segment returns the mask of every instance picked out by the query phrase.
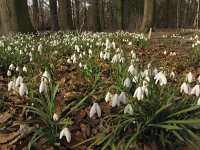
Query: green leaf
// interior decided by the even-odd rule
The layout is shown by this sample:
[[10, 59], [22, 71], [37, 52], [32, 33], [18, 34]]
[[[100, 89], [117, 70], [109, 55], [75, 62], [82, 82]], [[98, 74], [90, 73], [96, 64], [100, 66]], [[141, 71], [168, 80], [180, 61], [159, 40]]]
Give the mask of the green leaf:
[[162, 123], [169, 124], [189, 124], [200, 123], [200, 119], [190, 119], [186, 120], [171, 120], [162, 122]]
[[200, 109], [200, 107], [197, 105], [193, 106], [192, 106], [183, 110], [177, 112], [166, 117], [168, 118], [165, 119], [169, 118], [180, 115], [181, 114], [187, 113], [194, 110], [199, 109]]
[[150, 124], [147, 126], [151, 127], [155, 127], [162, 128], [170, 130], [181, 130], [182, 128], [175, 125], [171, 125], [157, 124]]

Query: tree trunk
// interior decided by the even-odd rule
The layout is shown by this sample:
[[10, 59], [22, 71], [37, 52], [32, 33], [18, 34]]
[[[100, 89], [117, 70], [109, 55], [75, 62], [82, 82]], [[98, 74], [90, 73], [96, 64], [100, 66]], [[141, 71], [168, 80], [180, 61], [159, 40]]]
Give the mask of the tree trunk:
[[98, 32], [102, 31], [100, 21], [99, 11], [98, 2], [100, 1], [96, 0], [93, 0], [92, 7], [93, 5], [93, 30], [94, 32]]
[[148, 32], [150, 28], [153, 28], [154, 20], [154, 10], [155, 0], [145, 0], [144, 3], [144, 9], [143, 20], [141, 30], [143, 32]]
[[51, 27], [53, 31], [55, 31], [59, 30], [58, 20], [57, 7], [57, 0], [49, 0], [50, 8], [51, 22]]
[[32, 8], [33, 16], [33, 25], [36, 30], [38, 29], [39, 25], [39, 11], [38, 4], [38, 0], [32, 0], [33, 4], [32, 6], [33, 10]]
[[125, 2], [127, 1], [123, 0], [117, 0], [117, 25], [118, 29], [125, 29]]
[[76, 28], [79, 29], [80, 27], [80, 22], [79, 18], [80, 14], [79, 10], [80, 4], [79, 0], [75, 0], [76, 14]]
[[28, 10], [27, 1], [28, 0], [1, 0], [0, 2], [0, 6], [1, 22], [4, 29], [3, 33], [4, 32], [6, 34], [10, 32], [20, 32], [22, 33], [33, 32], [34, 30], [33, 26], [32, 26]]
[[71, 0], [59, 0], [60, 16], [60, 20], [59, 18], [60, 24], [60, 28], [63, 30], [71, 30], [75, 28], [73, 28], [72, 13], [71, 4]]

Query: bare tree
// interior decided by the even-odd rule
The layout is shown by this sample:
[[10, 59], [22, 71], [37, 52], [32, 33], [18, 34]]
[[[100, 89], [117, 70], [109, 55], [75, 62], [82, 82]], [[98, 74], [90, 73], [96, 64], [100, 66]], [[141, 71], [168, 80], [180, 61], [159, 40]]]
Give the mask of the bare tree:
[[143, 20], [141, 30], [143, 32], [147, 32], [151, 29], [149, 28], [153, 28], [154, 14], [155, 4], [155, 0], [145, 0], [144, 3], [144, 9]]
[[51, 21], [51, 26], [52, 30], [56, 31], [59, 30], [58, 20], [57, 7], [57, 0], [49, 0], [50, 9]]
[[1, 0], [0, 2], [0, 6], [1, 22], [3, 29], [3, 33], [7, 34], [8, 33], [12, 31], [13, 32], [23, 32], [21, 33], [33, 32], [34, 30], [34, 29], [31, 22], [28, 10], [27, 1], [28, 0]]
[[63, 30], [71, 30], [75, 28], [73, 28], [72, 13], [71, 4], [71, 0], [59, 0], [59, 5], [60, 13], [59, 17], [60, 16], [59, 20], [60, 22], [60, 28]]

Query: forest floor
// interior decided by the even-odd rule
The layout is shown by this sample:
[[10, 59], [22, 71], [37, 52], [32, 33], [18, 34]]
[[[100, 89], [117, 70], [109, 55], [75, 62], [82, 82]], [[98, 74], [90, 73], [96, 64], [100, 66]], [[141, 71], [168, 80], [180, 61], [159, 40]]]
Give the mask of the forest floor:
[[[143, 48], [137, 48], [136, 53], [139, 58], [145, 67], [150, 61], [153, 66], [161, 66], [165, 67], [169, 70], [174, 70], [176, 74], [184, 71], [186, 75], [192, 69], [194, 74], [200, 74], [200, 69], [197, 64], [193, 63], [193, 58], [191, 58], [192, 49], [192, 45], [195, 40], [190, 40], [192, 33], [180, 32], [173, 30], [161, 30], [152, 33], [151, 39], [147, 41], [147, 47]], [[20, 150], [29, 143], [31, 136], [28, 134], [33, 131], [36, 127], [28, 127], [21, 123], [24, 119], [25, 113], [25, 109], [16, 110], [14, 107], [17, 105], [25, 104], [29, 105], [29, 101], [25, 99], [19, 99], [15, 96], [7, 92], [7, 81], [5, 76], [1, 75], [0, 78], [0, 95], [2, 95], [2, 102], [0, 99], [0, 108], [3, 113], [0, 113], [0, 145], [0, 149], [18, 149]], [[70, 101], [78, 97], [83, 97], [82, 93], [88, 85], [87, 81], [81, 79], [79, 73], [76, 69], [67, 67], [63, 67], [58, 70], [59, 81], [57, 81], [61, 87], [61, 91], [56, 99], [59, 104], [56, 109], [56, 112], [59, 116], [61, 109], [66, 103], [61, 100], [64, 96], [64, 98]], [[75, 123], [71, 129], [77, 132], [72, 133], [73, 137], [73, 141], [81, 141], [87, 138], [90, 133], [89, 125], [81, 122], [81, 120], [87, 116], [89, 112], [89, 107], [84, 108], [86, 109], [81, 109], [77, 114], [73, 114], [75, 117]], [[35, 147], [35, 149], [53, 149], [53, 147], [49, 147], [44, 145], [44, 141], [40, 140]], [[109, 108], [108, 107], [105, 102], [101, 102], [101, 107], [102, 111]], [[92, 119], [90, 120], [94, 125], [98, 124], [99, 120]], [[102, 99], [103, 99], [106, 91], [101, 91], [104, 95], [101, 96], [97, 95]], [[66, 143], [66, 147], [71, 148], [71, 143]], [[61, 92], [67, 86], [68, 91]], [[5, 134], [1, 134], [5, 130], [9, 132]], [[83, 146], [77, 149], [87, 149]], [[181, 37], [172, 38], [173, 35]], [[3, 110], [5, 106], [10, 109]], [[59, 149], [65, 149], [64, 147]], [[95, 99], [96, 97], [91, 98]], [[181, 148], [182, 150], [185, 148]]]

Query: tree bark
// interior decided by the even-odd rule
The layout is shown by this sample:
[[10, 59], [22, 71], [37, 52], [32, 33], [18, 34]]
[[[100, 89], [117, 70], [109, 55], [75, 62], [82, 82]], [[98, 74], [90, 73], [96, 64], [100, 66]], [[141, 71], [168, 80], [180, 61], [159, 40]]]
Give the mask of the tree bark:
[[76, 14], [76, 28], [79, 29], [80, 27], [80, 19], [79, 21], [80, 14], [79, 10], [80, 4], [79, 0], [75, 0]]
[[0, 2], [0, 6], [1, 22], [3, 27], [4, 33], [4, 34], [8, 34], [10, 32], [15, 32], [13, 33], [19, 32], [23, 33], [34, 32], [34, 29], [31, 22], [28, 10], [27, 1], [28, 0], [1, 0]]
[[39, 25], [39, 13], [38, 0], [32, 0], [33, 4], [32, 6], [33, 10], [32, 8], [33, 16], [33, 25], [36, 30], [38, 29]]
[[50, 8], [51, 23], [51, 28], [54, 32], [55, 31], [59, 30], [58, 20], [57, 7], [57, 0], [49, 0]]
[[145, 0], [144, 3], [144, 9], [143, 20], [141, 30], [141, 32], [148, 32], [150, 28], [153, 28], [154, 20], [154, 10], [155, 0]]
[[60, 19], [59, 17], [60, 25], [61, 30], [72, 30], [75, 28], [73, 28], [72, 13], [71, 4], [71, 0], [59, 0], [60, 17]]
[[98, 32], [102, 31], [100, 21], [99, 11], [98, 2], [100, 1], [96, 0], [93, 0], [92, 7], [93, 5], [93, 30], [94, 32]]

